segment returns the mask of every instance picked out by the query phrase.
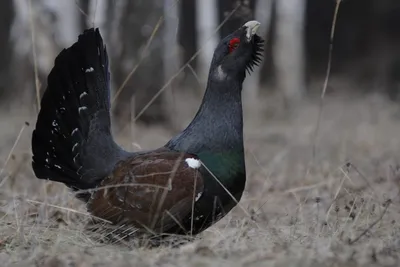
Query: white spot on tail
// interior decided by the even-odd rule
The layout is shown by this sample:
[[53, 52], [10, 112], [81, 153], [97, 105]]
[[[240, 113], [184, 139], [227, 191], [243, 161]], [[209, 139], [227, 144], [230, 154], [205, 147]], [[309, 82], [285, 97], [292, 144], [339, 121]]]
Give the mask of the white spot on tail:
[[71, 132], [71, 136], [75, 134], [78, 130], [78, 128], [76, 128]]
[[72, 153], [78, 145], [78, 143], [75, 143], [73, 147], [72, 148]]
[[83, 107], [79, 107], [78, 110], [79, 113], [84, 110], [87, 110], [87, 107], [85, 106], [81, 106]]
[[62, 169], [61, 166], [60, 166], [56, 164], [54, 164], [54, 168], [55, 167], [61, 170]]
[[76, 163], [76, 159], [79, 155], [79, 153], [77, 153], [73, 158], [73, 162]]
[[202, 196], [202, 192], [200, 192], [196, 195], [195, 200], [196, 203], [201, 196]]
[[218, 80], [222, 80], [226, 79], [227, 75], [225, 71], [223, 70], [221, 65], [219, 65], [215, 71], [215, 75]]
[[195, 169], [199, 168], [201, 166], [201, 162], [199, 160], [192, 158], [186, 158], [186, 160], [185, 160], [189, 167]]
[[205, 216], [201, 215], [194, 218], [196, 219], [193, 220], [197, 221], [204, 217]]
[[85, 70], [86, 73], [91, 72], [95, 71], [94, 70], [94, 68], [92, 67], [89, 68]]
[[53, 120], [52, 125], [54, 127], [58, 126], [57, 121], [55, 120]]
[[84, 92], [80, 94], [80, 99], [81, 99], [86, 95], [88, 94], [85, 92]]

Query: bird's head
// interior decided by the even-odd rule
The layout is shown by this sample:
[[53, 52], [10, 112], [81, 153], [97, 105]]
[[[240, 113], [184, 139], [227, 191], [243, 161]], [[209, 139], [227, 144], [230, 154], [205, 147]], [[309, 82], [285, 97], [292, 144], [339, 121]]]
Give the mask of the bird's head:
[[215, 79], [223, 80], [235, 77], [241, 77], [244, 79], [246, 70], [250, 73], [256, 64], [257, 66], [261, 61], [264, 41], [256, 32], [260, 25], [258, 21], [254, 21], [249, 21], [239, 28], [221, 40], [217, 47], [216, 47], [211, 65], [211, 71], [210, 75], [213, 75]]

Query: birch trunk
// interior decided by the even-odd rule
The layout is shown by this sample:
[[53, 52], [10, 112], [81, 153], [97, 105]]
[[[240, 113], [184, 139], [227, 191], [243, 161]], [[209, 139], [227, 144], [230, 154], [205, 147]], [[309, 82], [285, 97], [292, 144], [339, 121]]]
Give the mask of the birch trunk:
[[164, 25], [163, 37], [164, 47], [163, 54], [164, 62], [168, 62], [168, 64], [164, 64], [164, 70], [165, 80], [168, 81], [178, 70], [181, 64], [181, 61], [178, 48], [177, 37], [178, 30], [179, 24], [178, 7], [178, 3], [174, 0], [164, 0]]
[[2, 40], [0, 43], [0, 60], [2, 63], [0, 66], [0, 101], [3, 101], [5, 97], [3, 97], [11, 92], [10, 84], [11, 76], [10, 66], [12, 61], [12, 45], [10, 41], [11, 33], [11, 29], [15, 14], [14, 6], [12, 1], [2, 1], [0, 3], [0, 7], [1, 16], [3, 21], [0, 26], [0, 40]]
[[215, 47], [216, 47], [219, 41], [218, 34], [213, 34], [218, 25], [217, 24], [217, 0], [196, 0], [196, 26], [198, 35], [197, 36], [197, 45], [198, 49], [202, 49], [198, 56], [198, 76], [203, 88], [206, 83], [208, 75], [210, 65]]
[[[164, 13], [163, 4], [163, 0], [138, 0], [136, 1], [125, 1], [125, 5], [122, 8], [121, 20], [118, 29], [120, 48], [120, 52], [118, 57], [114, 58], [113, 65], [113, 76], [117, 90], [123, 88], [115, 103], [113, 112], [115, 116], [119, 118], [118, 122], [125, 126], [127, 122], [140, 114], [139, 121], [149, 124], [167, 122], [168, 117], [164, 109], [163, 93], [153, 101], [152, 98], [157, 94], [164, 84], [163, 37], [164, 24], [159, 26], [153, 37], [151, 37], [160, 18]], [[130, 75], [137, 64], [139, 65], [133, 75]], [[153, 38], [150, 44], [148, 48], [147, 44], [150, 38]]]
[[[258, 33], [261, 37], [266, 38], [271, 26], [272, 12], [273, 4], [274, 0], [256, 0], [254, 11], [254, 19], [261, 23]], [[254, 72], [246, 80], [244, 84], [244, 88], [246, 88], [246, 93], [244, 96], [245, 101], [253, 102], [256, 101], [258, 96], [260, 83], [260, 77], [262, 74], [262, 67], [263, 63], [259, 67], [255, 68]], [[266, 41], [265, 45], [267, 46], [270, 45], [269, 40], [264, 40]], [[263, 62], [270, 59], [264, 57]]]
[[305, 90], [305, 77], [304, 46], [304, 34], [305, 0], [278, 0], [276, 3], [276, 32], [274, 50], [278, 89], [282, 91], [284, 95], [287, 104], [298, 102], [304, 94]]

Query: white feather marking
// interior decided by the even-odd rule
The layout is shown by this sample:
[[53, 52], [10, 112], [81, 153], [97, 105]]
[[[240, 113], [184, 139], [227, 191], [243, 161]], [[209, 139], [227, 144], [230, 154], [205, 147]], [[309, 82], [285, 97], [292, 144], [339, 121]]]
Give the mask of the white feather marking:
[[55, 167], [61, 170], [62, 169], [61, 166], [60, 166], [56, 164], [54, 164], [54, 168]]
[[72, 148], [72, 153], [78, 145], [78, 143], [75, 143], [73, 147]]
[[81, 99], [86, 95], [88, 94], [85, 92], [84, 92], [80, 94], [80, 99]]
[[201, 196], [202, 196], [202, 192], [200, 192], [196, 195], [195, 200], [196, 203]]
[[76, 159], [79, 155], [79, 153], [77, 153], [73, 158], [73, 162], [76, 163]]
[[87, 107], [85, 106], [81, 106], [83, 107], [79, 107], [78, 110], [79, 114], [82, 110], [87, 110]]
[[91, 72], [95, 71], [94, 70], [94, 68], [92, 67], [89, 68], [85, 70], [86, 73]]
[[78, 128], [76, 128], [71, 132], [71, 136], [75, 134], [78, 130]]
[[197, 221], [204, 217], [205, 216], [201, 215], [194, 218], [196, 219], [193, 220]]
[[199, 160], [192, 158], [186, 158], [185, 161], [188, 165], [191, 168], [196, 169], [200, 167], [201, 166], [201, 162]]
[[227, 75], [225, 71], [223, 70], [221, 65], [219, 65], [215, 71], [215, 75], [217, 79], [222, 80], [226, 79]]

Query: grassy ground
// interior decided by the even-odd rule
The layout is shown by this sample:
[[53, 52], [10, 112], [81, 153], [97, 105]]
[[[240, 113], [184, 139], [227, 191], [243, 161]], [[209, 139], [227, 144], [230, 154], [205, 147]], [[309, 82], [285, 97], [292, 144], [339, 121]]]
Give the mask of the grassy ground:
[[[32, 126], [26, 126], [13, 151], [13, 145], [25, 121], [29, 121], [33, 125], [35, 119], [19, 109], [8, 113], [2, 112], [0, 119], [0, 172], [11, 150], [11, 155], [0, 177], [0, 261], [2, 266], [203, 266], [373, 266], [397, 266], [400, 254], [400, 217], [399, 196], [400, 174], [400, 123], [398, 119], [398, 107], [376, 96], [364, 97], [350, 97], [328, 96], [323, 111], [320, 130], [316, 139], [314, 133], [318, 111], [318, 104], [315, 100], [304, 103], [290, 117], [276, 107], [277, 100], [263, 101], [258, 110], [247, 110], [245, 128], [248, 177], [246, 192], [239, 206], [225, 218], [202, 234], [195, 240], [178, 248], [162, 247], [154, 249], [131, 248], [125, 244], [101, 244], [96, 236], [84, 230], [85, 225], [91, 218], [85, 214], [84, 206], [74, 198], [64, 186], [35, 179], [30, 166], [30, 137]], [[171, 136], [170, 132], [160, 128], [127, 127], [126, 131], [118, 135], [119, 142], [125, 146], [151, 148], [161, 145]], [[181, 128], [190, 119], [197, 106], [193, 105], [189, 112], [174, 111], [180, 116]], [[313, 157], [313, 144], [317, 145]]]

